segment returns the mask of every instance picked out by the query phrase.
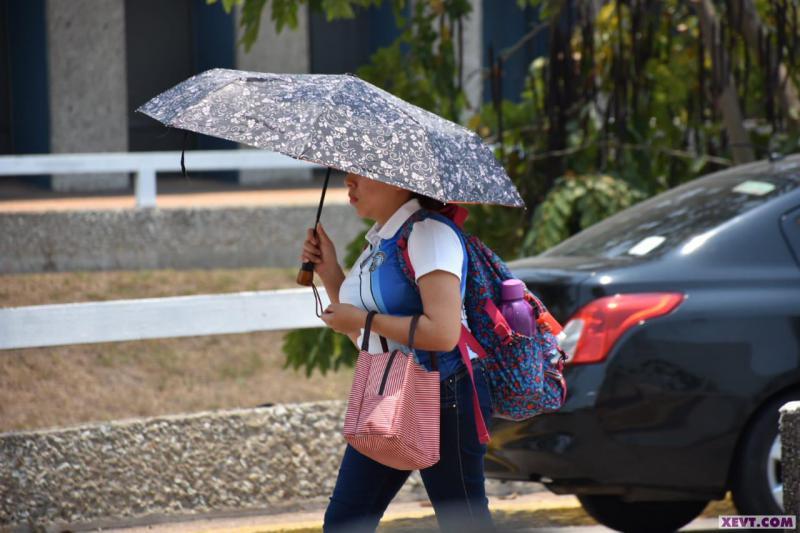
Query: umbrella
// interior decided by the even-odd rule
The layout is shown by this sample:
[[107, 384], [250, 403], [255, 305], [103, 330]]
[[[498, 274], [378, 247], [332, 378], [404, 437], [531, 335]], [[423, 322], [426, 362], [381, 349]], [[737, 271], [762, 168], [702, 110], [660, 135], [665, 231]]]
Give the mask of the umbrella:
[[[416, 192], [447, 203], [486, 203], [525, 208], [522, 198], [491, 150], [475, 132], [411, 104], [351, 74], [336, 75], [314, 74], [276, 74], [223, 69], [212, 69], [191, 77], [148, 101], [137, 110], [169, 126], [226, 139], [327, 166], [328, 170], [317, 215], [319, 219], [331, 168], [354, 173]], [[297, 283], [312, 286], [313, 263], [304, 263]]]

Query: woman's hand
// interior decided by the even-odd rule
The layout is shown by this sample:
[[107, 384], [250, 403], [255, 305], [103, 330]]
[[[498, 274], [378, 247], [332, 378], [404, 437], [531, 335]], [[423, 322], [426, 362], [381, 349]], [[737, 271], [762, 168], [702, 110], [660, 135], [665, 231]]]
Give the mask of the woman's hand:
[[[461, 314], [462, 304], [460, 292], [460, 280], [455, 274], [442, 270], [435, 270], [420, 277], [417, 281], [423, 306], [423, 310], [418, 323], [412, 347], [429, 351], [448, 352], [457, 347], [462, 332]], [[381, 313], [376, 315], [372, 324], [372, 331], [387, 338], [405, 345], [409, 343], [410, 316], [395, 316]]]
[[321, 319], [330, 327], [336, 331], [348, 335], [359, 332], [366, 322], [367, 312], [364, 310], [349, 304], [333, 303], [324, 310]]
[[341, 273], [341, 268], [338, 263], [335, 246], [323, 228], [321, 223], [317, 223], [317, 237], [314, 236], [313, 229], [309, 228], [307, 231], [307, 237], [303, 245], [303, 251], [300, 258], [302, 262], [310, 262], [314, 263], [314, 270], [324, 281], [333, 279]]

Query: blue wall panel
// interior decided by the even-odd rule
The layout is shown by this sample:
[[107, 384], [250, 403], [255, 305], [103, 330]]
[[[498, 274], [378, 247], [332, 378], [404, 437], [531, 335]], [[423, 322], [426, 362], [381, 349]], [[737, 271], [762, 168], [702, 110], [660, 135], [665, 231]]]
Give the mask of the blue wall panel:
[[50, 151], [50, 118], [48, 88], [48, 72], [45, 9], [45, 0], [3, 1], [6, 11], [8, 46], [9, 93], [10, 97], [11, 147], [13, 153], [46, 153]]
[[[512, 46], [539, 23], [538, 10], [527, 6], [524, 10], [519, 8], [516, 0], [483, 0], [483, 66], [489, 68], [489, 47], [493, 45], [495, 58], [504, 50]], [[547, 30], [539, 33], [536, 38], [528, 42], [512, 56], [508, 60], [504, 65], [503, 86], [503, 99], [518, 101], [524, 86], [529, 65], [534, 58], [547, 54]], [[484, 85], [484, 101], [491, 101], [491, 87], [488, 78]]]

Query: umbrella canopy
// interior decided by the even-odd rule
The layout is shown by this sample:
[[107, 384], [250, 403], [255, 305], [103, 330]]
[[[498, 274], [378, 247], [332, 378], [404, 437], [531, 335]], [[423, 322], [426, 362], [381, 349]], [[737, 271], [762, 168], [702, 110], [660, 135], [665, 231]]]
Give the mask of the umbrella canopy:
[[484, 203], [524, 207], [522, 198], [491, 150], [476, 133], [411, 104], [353, 75], [295, 74], [274, 74], [223, 69], [213, 69], [194, 76], [153, 98], [137, 110], [169, 126], [226, 139], [360, 175], [423, 194], [443, 202]]

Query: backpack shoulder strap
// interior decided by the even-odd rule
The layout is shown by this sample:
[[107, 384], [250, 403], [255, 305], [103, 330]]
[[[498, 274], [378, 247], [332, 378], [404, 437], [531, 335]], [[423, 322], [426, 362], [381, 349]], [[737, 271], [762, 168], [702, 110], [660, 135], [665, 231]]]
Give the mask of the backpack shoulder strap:
[[[483, 348], [467, 328], [462, 324], [461, 332], [458, 347], [462, 360], [468, 371], [473, 387], [473, 408], [476, 426], [477, 436], [480, 442], [485, 444], [491, 439], [480, 408], [473, 372], [471, 360], [467, 349], [467, 345], [483, 359], [487, 354]], [[408, 240], [414, 223], [430, 217], [432, 213], [424, 209], [420, 209], [411, 216], [402, 226], [397, 240], [398, 256], [402, 270], [412, 287], [419, 293], [419, 288], [416, 282], [414, 271], [408, 252]], [[458, 230], [466, 241], [467, 236], [459, 226]]]
[[[415, 223], [428, 218], [436, 218], [437, 214], [447, 219], [445, 215], [422, 208], [417, 211], [408, 218], [400, 228], [397, 241], [398, 255], [402, 270], [411, 285], [418, 291], [415, 274], [408, 252], [408, 240]], [[465, 245], [469, 236], [461, 227], [457, 221], [453, 221], [454, 225], [448, 224], [461, 235]]]
[[399, 235], [397, 240], [398, 256], [402, 270], [408, 281], [415, 291], [419, 292], [413, 267], [411, 263], [408, 251], [408, 240], [415, 223], [429, 217], [431, 213], [423, 208], [414, 213], [404, 222], [399, 231]]

